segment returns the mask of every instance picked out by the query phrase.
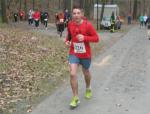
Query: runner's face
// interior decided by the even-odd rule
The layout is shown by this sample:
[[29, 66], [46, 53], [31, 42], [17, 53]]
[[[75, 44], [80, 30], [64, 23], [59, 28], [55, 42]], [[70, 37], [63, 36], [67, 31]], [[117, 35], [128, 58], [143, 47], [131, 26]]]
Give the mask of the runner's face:
[[80, 23], [82, 19], [82, 13], [80, 9], [73, 9], [73, 11], [72, 16], [74, 20], [78, 23]]

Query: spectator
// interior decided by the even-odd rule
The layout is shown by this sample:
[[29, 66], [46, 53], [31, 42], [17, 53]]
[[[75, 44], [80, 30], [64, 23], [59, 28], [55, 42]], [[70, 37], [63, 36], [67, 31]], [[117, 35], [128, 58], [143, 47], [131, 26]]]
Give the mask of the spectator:
[[131, 13], [129, 13], [127, 18], [128, 22], [128, 25], [131, 24], [132, 18]]
[[110, 32], [114, 32], [115, 30], [115, 16], [113, 11], [110, 19], [111, 25]]
[[122, 24], [120, 16], [117, 16], [116, 20], [115, 24], [116, 23], [115, 25], [117, 30], [122, 28], [121, 27]]

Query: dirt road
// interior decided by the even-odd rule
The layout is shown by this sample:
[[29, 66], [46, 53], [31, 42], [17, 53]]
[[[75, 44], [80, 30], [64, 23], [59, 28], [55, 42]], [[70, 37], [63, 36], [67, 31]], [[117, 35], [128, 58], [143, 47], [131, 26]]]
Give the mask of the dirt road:
[[149, 44], [150, 42], [146, 36], [146, 32], [144, 28], [140, 29], [137, 25], [111, 47], [97, 57], [93, 62], [91, 69], [93, 75], [92, 84], [93, 98], [89, 100], [84, 99], [85, 86], [83, 82], [83, 78], [82, 74], [79, 74], [79, 95], [81, 103], [76, 109], [72, 110], [69, 108], [69, 104], [72, 94], [71, 89], [69, 84], [64, 85], [59, 89], [55, 93], [40, 104], [30, 113], [33, 114], [148, 114], [150, 111], [149, 105], [150, 107], [150, 69], [150, 46]]

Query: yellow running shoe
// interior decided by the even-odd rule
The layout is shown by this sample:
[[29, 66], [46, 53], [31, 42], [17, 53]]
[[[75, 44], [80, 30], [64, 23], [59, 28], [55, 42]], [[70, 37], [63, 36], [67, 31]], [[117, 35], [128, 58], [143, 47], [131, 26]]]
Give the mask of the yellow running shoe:
[[76, 96], [74, 96], [71, 101], [70, 104], [71, 108], [73, 108], [77, 107], [80, 102], [78, 97]]
[[90, 99], [92, 96], [92, 92], [90, 88], [88, 88], [86, 89], [85, 98]]

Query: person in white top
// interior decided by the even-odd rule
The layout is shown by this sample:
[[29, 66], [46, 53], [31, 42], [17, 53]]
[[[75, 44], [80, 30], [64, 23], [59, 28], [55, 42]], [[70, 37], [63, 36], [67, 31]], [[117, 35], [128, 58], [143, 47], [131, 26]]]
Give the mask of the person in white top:
[[28, 13], [28, 23], [29, 25], [33, 24], [33, 14], [34, 12], [31, 8]]
[[145, 28], [147, 24], [146, 23], [147, 18], [148, 18], [146, 14], [145, 15], [143, 18], [144, 18], [144, 22]]

